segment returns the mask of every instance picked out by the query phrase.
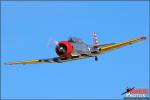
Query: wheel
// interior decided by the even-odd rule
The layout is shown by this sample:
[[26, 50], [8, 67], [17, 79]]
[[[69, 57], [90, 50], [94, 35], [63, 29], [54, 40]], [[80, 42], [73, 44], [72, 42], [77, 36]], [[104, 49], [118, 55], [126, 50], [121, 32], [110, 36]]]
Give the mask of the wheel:
[[96, 55], [95, 57], [95, 61], [98, 61], [98, 57]]

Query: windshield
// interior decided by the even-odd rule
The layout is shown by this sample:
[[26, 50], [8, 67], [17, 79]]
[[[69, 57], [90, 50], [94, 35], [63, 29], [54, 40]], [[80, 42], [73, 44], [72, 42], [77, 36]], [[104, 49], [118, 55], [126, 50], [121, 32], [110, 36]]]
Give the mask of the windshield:
[[80, 39], [75, 37], [70, 37], [68, 40], [68, 42], [74, 42], [74, 43], [78, 42], [82, 43], [84, 42]]

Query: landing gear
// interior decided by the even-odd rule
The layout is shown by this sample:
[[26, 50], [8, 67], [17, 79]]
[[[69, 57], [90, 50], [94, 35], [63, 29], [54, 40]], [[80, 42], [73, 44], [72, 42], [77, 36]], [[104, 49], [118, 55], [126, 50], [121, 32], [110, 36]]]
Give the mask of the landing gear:
[[95, 57], [95, 61], [98, 61], [98, 57], [96, 55]]

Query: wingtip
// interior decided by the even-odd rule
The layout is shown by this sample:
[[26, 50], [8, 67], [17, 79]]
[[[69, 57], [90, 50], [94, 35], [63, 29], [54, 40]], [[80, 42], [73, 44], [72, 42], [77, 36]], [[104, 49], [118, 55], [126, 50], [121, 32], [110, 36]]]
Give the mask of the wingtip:
[[7, 62], [5, 63], [3, 64], [5, 65], [13, 65], [11, 63]]
[[4, 65], [10, 65], [8, 63], [4, 63]]
[[147, 37], [143, 36], [139, 38], [143, 39], [147, 39]]

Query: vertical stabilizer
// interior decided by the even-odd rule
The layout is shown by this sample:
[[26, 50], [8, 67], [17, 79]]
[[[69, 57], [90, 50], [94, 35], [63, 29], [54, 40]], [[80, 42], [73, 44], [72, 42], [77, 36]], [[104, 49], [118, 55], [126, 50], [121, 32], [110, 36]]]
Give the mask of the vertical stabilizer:
[[92, 47], [97, 48], [99, 45], [99, 41], [96, 33], [94, 31], [93, 36], [93, 40], [94, 46]]

